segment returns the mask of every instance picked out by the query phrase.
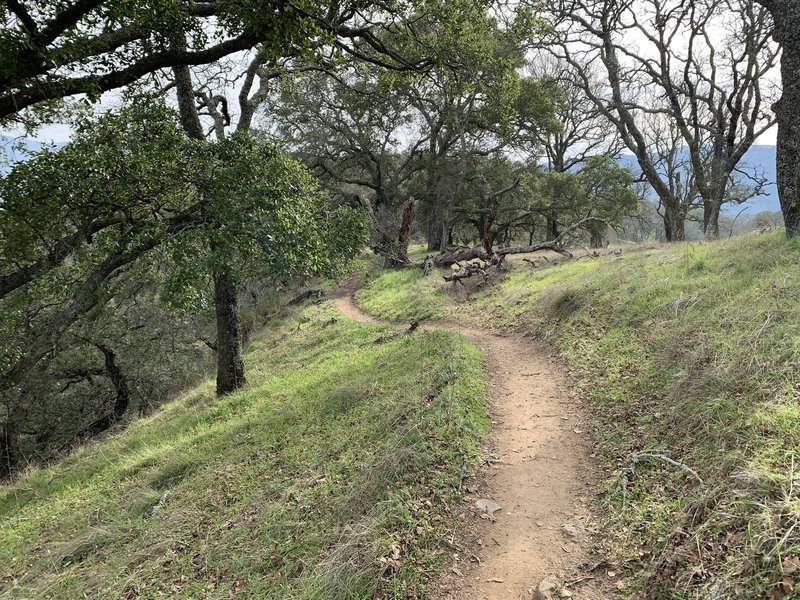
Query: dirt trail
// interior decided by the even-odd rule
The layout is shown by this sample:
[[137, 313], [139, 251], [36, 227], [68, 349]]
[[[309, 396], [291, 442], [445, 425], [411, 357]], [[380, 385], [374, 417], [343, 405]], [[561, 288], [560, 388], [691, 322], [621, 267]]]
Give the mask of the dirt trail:
[[[476, 476], [467, 480], [467, 501], [462, 510], [462, 527], [455, 534], [453, 546], [462, 550], [453, 554], [453, 567], [430, 591], [435, 598], [458, 600], [514, 600], [535, 598], [539, 583], [549, 575], [569, 584], [566, 589], [575, 600], [612, 598], [613, 580], [598, 557], [591, 552], [590, 530], [594, 529], [588, 500], [598, 479], [582, 410], [556, 360], [531, 339], [515, 334], [497, 333], [450, 323], [436, 323], [463, 334], [485, 353], [490, 369], [492, 431], [487, 461]], [[345, 315], [359, 322], [380, 323], [356, 307], [352, 297], [359, 279], [353, 278], [343, 281], [332, 296], [336, 306]], [[477, 499], [489, 499], [501, 506], [490, 519], [476, 507]]]

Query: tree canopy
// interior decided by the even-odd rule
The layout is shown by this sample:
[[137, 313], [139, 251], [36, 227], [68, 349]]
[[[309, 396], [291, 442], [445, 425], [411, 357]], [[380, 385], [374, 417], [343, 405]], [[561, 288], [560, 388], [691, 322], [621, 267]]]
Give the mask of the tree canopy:
[[195, 297], [200, 279], [208, 278], [222, 257], [235, 266], [239, 281], [252, 277], [279, 279], [334, 271], [363, 243], [363, 220], [347, 208], [332, 206], [305, 169], [274, 146], [239, 134], [217, 145], [198, 142], [181, 135], [174, 112], [156, 103], [140, 103], [127, 110], [85, 123], [72, 143], [58, 151], [47, 150], [19, 165], [0, 181], [0, 256], [4, 326], [8, 342], [3, 358], [2, 386], [5, 390], [19, 382], [33, 365], [50, 353], [54, 342], [85, 315], [105, 308], [125, 284], [132, 266], [158, 249], [169, 251], [167, 295], [173, 304]]

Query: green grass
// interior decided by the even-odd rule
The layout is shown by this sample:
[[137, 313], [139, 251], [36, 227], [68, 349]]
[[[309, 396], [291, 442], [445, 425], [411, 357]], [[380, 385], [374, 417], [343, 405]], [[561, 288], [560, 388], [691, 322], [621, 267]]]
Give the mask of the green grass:
[[86, 446], [54, 466], [32, 472], [0, 490], [0, 596], [11, 598], [131, 598], [174, 597], [197, 598], [372, 598], [378, 589], [384, 598], [419, 596], [445, 549], [439, 543], [454, 519], [448, 507], [459, 500], [456, 490], [464, 457], [473, 460], [488, 425], [483, 406], [485, 370], [480, 353], [461, 337], [440, 329], [376, 341], [391, 329], [358, 324], [341, 317], [327, 304], [300, 310], [256, 335], [249, 345], [247, 358], [248, 384], [238, 392], [217, 400], [210, 381], [102, 443]]
[[[527, 265], [515, 264], [497, 285], [475, 292], [469, 303], [438, 309], [439, 314], [456, 310], [466, 318], [527, 330], [553, 342], [565, 358], [592, 413], [599, 416], [594, 436], [601, 442], [610, 475], [606, 487], [609, 549], [616, 554], [617, 570], [629, 575], [629, 588], [649, 599], [706, 597], [710, 589], [724, 598], [800, 597], [800, 590], [787, 591], [800, 572], [786, 575], [783, 563], [794, 564], [800, 556], [800, 268], [800, 245], [778, 233], [717, 242], [625, 250], [625, 255], [575, 261], [533, 272]], [[698, 472], [706, 483], [701, 487], [683, 471], [657, 462], [640, 462], [628, 488], [628, 501], [622, 518], [622, 494], [612, 495], [618, 469], [633, 451], [665, 449], [677, 460]], [[365, 307], [381, 314], [390, 303], [394, 319], [409, 318], [397, 309], [399, 297], [415, 307], [414, 294], [424, 292], [422, 285], [381, 296], [385, 275], [379, 275], [363, 296], [371, 299]], [[444, 289], [434, 276], [430, 286]]]
[[429, 319], [443, 318], [447, 312], [447, 299], [439, 283], [440, 277], [424, 277], [421, 269], [415, 268], [381, 271], [380, 276], [373, 280], [370, 270], [366, 275], [364, 285], [356, 294], [356, 299], [360, 306], [375, 316], [388, 321], [419, 321]]

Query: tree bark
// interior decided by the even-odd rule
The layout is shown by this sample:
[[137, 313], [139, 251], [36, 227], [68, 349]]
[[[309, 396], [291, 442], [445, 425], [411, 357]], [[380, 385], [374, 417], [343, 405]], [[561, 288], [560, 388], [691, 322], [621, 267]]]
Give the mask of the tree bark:
[[9, 420], [5, 422], [0, 430], [0, 477], [4, 477], [9, 475], [14, 472], [20, 461], [19, 443], [19, 439], [16, 422], [9, 417]]
[[800, 4], [795, 0], [755, 0], [770, 11], [774, 22], [773, 36], [782, 47], [781, 66], [782, 94], [780, 100], [772, 107], [776, 114], [778, 126], [776, 156], [777, 184], [780, 204], [785, 223], [787, 237], [792, 238], [800, 235]]
[[[242, 330], [236, 285], [229, 266], [223, 261], [214, 274], [214, 293], [217, 334], [217, 376], [216, 389], [218, 395], [224, 395], [237, 389], [245, 383], [242, 349]], [[206, 141], [195, 103], [191, 75], [188, 66], [179, 66], [172, 69], [175, 75], [178, 106], [182, 125], [188, 136], [201, 141]], [[210, 249], [214, 251], [213, 241]]]
[[559, 237], [558, 224], [555, 214], [546, 214], [546, 241], [550, 241], [554, 240]]
[[442, 200], [434, 193], [429, 196], [427, 219], [427, 240], [428, 244], [427, 249], [430, 251], [442, 251], [446, 246], [446, 239], [442, 238], [444, 229], [442, 225], [444, 218], [444, 208]]
[[664, 206], [664, 213], [662, 216], [665, 232], [665, 237], [667, 242], [671, 242], [684, 241], [685, 237], [685, 215], [681, 209], [664, 204], [661, 205]]
[[[195, 103], [194, 98], [194, 91], [189, 66], [177, 66], [173, 68], [181, 125], [188, 137], [199, 140], [204, 141], [205, 137]], [[180, 39], [176, 44], [180, 49], [185, 49], [185, 40]]]
[[597, 226], [593, 226], [589, 228], [590, 230], [590, 248], [601, 248], [603, 244], [602, 237], [602, 229]]
[[217, 328], [217, 374], [216, 389], [217, 395], [223, 395], [236, 390], [245, 383], [244, 366], [242, 352], [242, 332], [237, 290], [235, 283], [229, 274], [226, 268], [214, 275], [215, 308]]
[[127, 379], [117, 361], [115, 353], [106, 345], [99, 343], [94, 344], [104, 354], [104, 375], [108, 377], [115, 390], [115, 398], [114, 405], [111, 411], [95, 421], [80, 434], [84, 436], [94, 436], [108, 429], [124, 415], [130, 403], [131, 395]]

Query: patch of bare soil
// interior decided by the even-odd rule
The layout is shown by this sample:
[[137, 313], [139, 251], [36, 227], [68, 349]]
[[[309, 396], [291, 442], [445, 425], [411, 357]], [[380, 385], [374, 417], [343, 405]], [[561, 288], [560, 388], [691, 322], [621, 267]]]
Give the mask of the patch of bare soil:
[[[432, 583], [430, 596], [444, 600], [504, 600], [564, 598], [598, 600], [615, 596], [615, 575], [592, 549], [599, 528], [591, 513], [590, 500], [599, 479], [598, 468], [593, 459], [588, 420], [559, 362], [537, 341], [518, 334], [495, 332], [448, 323], [436, 324], [460, 332], [484, 352], [491, 370], [489, 411], [493, 425], [485, 461], [479, 472], [465, 481], [465, 503], [459, 514], [460, 526], [448, 544], [452, 549], [452, 565], [441, 579]], [[335, 305], [345, 315], [360, 322], [379, 323], [356, 306], [352, 298], [360, 278], [347, 278], [333, 294]]]

